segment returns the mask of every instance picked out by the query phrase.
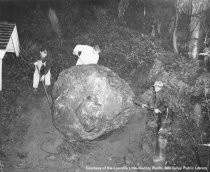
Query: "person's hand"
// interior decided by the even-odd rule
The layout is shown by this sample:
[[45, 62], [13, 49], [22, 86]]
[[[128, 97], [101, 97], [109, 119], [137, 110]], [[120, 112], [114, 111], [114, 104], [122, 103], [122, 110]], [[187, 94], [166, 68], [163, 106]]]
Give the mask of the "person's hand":
[[73, 51], [72, 53], [73, 55], [77, 55], [76, 51]]
[[35, 62], [30, 63], [32, 66], [32, 64], [36, 67], [38, 63], [37, 61]]
[[46, 76], [43, 75], [40, 80], [40, 81], [44, 81], [44, 77]]
[[30, 62], [27, 64], [31, 65], [35, 65], [36, 62]]
[[154, 112], [156, 113], [160, 113], [162, 112], [158, 109], [154, 109]]
[[147, 104], [142, 104], [142, 108], [144, 108], [148, 107]]
[[75, 55], [79, 57], [81, 55], [82, 51], [73, 51], [73, 55]]

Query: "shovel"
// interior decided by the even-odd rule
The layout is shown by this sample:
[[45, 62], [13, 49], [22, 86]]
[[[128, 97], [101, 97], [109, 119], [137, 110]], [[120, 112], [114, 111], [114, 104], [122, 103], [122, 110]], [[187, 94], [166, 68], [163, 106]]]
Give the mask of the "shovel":
[[[45, 94], [47, 98], [50, 109], [52, 106], [52, 104], [50, 100], [49, 95], [47, 92], [47, 90], [45, 86], [43, 79], [42, 81], [41, 81], [44, 88]], [[40, 72], [37, 66], [36, 67], [37, 71], [38, 71], [40, 77]]]

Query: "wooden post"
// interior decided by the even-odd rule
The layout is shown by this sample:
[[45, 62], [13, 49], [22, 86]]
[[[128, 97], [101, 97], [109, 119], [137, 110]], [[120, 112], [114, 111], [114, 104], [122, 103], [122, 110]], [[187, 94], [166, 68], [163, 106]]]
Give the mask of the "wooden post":
[[0, 58], [0, 114], [2, 114], [2, 58]]
[[2, 94], [3, 96], [2, 91], [0, 91], [0, 118], [1, 120], [2, 112], [2, 98], [3, 100], [2, 96]]
[[2, 91], [2, 58], [0, 58], [0, 91]]

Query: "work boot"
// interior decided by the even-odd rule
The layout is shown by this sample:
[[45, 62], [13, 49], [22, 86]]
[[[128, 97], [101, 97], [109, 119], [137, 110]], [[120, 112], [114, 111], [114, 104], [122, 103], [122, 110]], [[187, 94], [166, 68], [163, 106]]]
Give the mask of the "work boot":
[[153, 159], [153, 162], [155, 166], [163, 166], [165, 163], [165, 156], [161, 154], [159, 156], [155, 156]]
[[163, 166], [165, 163], [166, 153], [167, 139], [165, 138], [161, 135], [159, 135], [158, 138], [158, 143], [159, 151], [158, 155], [155, 155], [153, 159], [154, 164], [156, 165], [154, 166]]

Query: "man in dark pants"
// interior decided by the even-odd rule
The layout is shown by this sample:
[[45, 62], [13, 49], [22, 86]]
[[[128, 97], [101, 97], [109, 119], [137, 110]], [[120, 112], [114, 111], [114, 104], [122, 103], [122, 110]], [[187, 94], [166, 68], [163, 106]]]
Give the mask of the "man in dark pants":
[[[155, 164], [164, 162], [165, 160], [165, 149], [167, 141], [163, 135], [167, 134], [169, 130], [166, 130], [165, 125], [166, 120], [168, 117], [168, 107], [169, 101], [167, 93], [165, 91], [163, 82], [159, 81], [156, 81], [153, 86], [152, 89], [147, 91], [142, 97], [143, 100], [139, 101], [135, 101], [134, 103], [141, 106], [142, 108], [146, 108], [151, 111], [153, 111], [152, 118], [154, 119], [151, 121], [147, 121], [149, 122], [149, 126], [155, 129], [156, 141], [156, 152], [153, 160]], [[164, 121], [163, 123], [163, 119], [165, 119]]]
[[[33, 78], [33, 82], [34, 94], [35, 92], [36, 94], [39, 83], [39, 81], [40, 81], [44, 82], [46, 87], [50, 86], [51, 84], [51, 74], [50, 70], [52, 65], [52, 58], [49, 52], [48, 52], [46, 47], [42, 47], [40, 50], [40, 60], [39, 60], [34, 63], [35, 67], [35, 70]], [[44, 67], [43, 69], [41, 68]]]
[[160, 166], [164, 165], [165, 159], [165, 149], [167, 145], [167, 137], [170, 133], [170, 126], [171, 114], [169, 117], [169, 105], [170, 99], [169, 101], [169, 96], [166, 90], [167, 88], [164, 89], [163, 84], [161, 81], [156, 81], [154, 85], [155, 93], [155, 108], [159, 108], [157, 109], [159, 110], [156, 117], [156, 141], [155, 156], [153, 157], [153, 161], [155, 165]]

